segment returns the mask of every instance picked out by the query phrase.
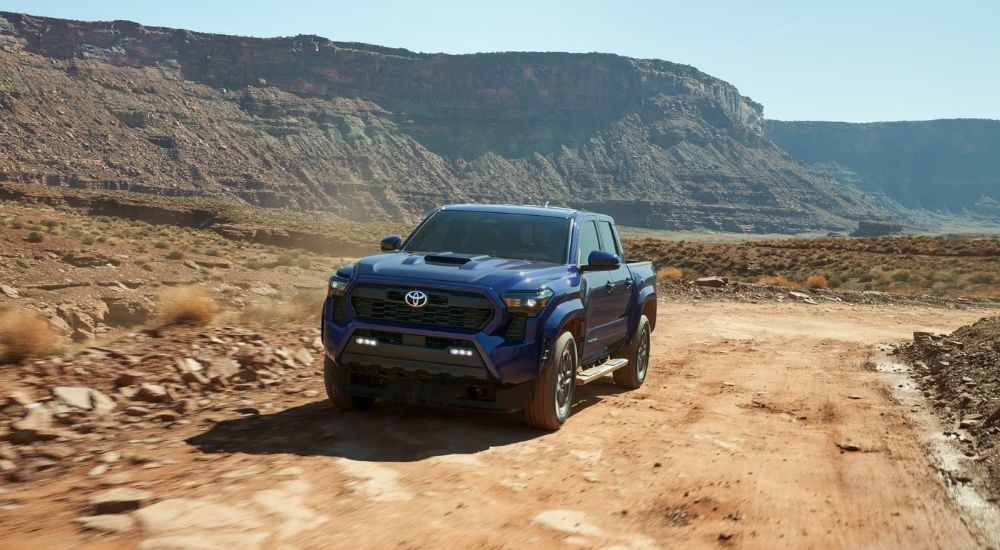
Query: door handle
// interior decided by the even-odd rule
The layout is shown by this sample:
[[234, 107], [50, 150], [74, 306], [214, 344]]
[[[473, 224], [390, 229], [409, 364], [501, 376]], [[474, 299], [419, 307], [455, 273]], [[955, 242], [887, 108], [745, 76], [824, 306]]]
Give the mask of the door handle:
[[630, 278], [625, 280], [624, 285], [627, 289], [631, 289], [633, 287], [634, 281]]
[[604, 287], [608, 293], [613, 292], [614, 286], [613, 284], [609, 279], [604, 286]]

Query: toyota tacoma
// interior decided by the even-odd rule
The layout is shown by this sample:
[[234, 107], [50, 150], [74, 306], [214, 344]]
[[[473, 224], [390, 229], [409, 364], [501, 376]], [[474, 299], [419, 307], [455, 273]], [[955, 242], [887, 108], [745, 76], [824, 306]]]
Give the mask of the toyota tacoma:
[[575, 387], [611, 373], [617, 386], [634, 390], [643, 383], [649, 366], [650, 335], [655, 326], [657, 305], [654, 273], [650, 262], [624, 262], [622, 245], [611, 216], [563, 208], [526, 206], [451, 205], [434, 210], [406, 239], [395, 235], [381, 240], [381, 252], [340, 268], [330, 278], [322, 315], [322, 338], [325, 348], [324, 381], [329, 400], [341, 410], [365, 410], [380, 398], [415, 403], [509, 412], [523, 409], [527, 424], [547, 430], [558, 429], [570, 415]]

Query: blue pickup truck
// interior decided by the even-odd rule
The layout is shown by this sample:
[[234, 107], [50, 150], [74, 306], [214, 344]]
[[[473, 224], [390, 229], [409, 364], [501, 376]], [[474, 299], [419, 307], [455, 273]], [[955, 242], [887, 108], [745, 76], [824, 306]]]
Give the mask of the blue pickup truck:
[[322, 337], [326, 352], [324, 376], [329, 401], [342, 410], [365, 410], [380, 398], [417, 403], [509, 412], [523, 409], [525, 421], [534, 428], [557, 430], [570, 415], [575, 387], [611, 373], [617, 386], [634, 390], [644, 382], [649, 364], [650, 334], [655, 326], [657, 306], [653, 268], [649, 262], [625, 262], [615, 224], [609, 216], [563, 208], [527, 206], [449, 205], [432, 212], [405, 241], [399, 236], [384, 238], [379, 253], [340, 268], [330, 279], [322, 316]]

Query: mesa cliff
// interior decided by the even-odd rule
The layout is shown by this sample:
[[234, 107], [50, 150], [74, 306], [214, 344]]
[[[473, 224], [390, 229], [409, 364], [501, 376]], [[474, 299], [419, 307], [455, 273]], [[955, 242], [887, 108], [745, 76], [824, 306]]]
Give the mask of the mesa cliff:
[[605, 54], [505, 53], [462, 55], [427, 54], [307, 36], [265, 39], [203, 34], [124, 22], [79, 22], [0, 12], [0, 181], [241, 200], [255, 205], [321, 213], [356, 221], [383, 220], [411, 222], [439, 204], [458, 201], [564, 204], [608, 212], [627, 225], [667, 229], [707, 228], [751, 232], [784, 232], [853, 228], [857, 220], [894, 218], [900, 211], [891, 200], [872, 199], [857, 189], [798, 163], [763, 136], [763, 109], [731, 85], [688, 66]]
[[766, 135], [795, 158], [849, 185], [854, 185], [871, 194], [881, 194], [908, 208], [966, 214], [995, 223], [1000, 221], [1000, 121], [977, 119], [948, 119], [944, 120], [868, 123], [765, 121]]

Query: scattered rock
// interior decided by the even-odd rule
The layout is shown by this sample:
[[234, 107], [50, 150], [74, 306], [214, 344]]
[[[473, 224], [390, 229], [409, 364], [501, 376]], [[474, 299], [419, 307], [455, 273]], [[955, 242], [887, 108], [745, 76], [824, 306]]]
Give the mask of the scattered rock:
[[136, 294], [128, 294], [130, 295], [107, 298], [103, 299], [109, 309], [105, 321], [108, 325], [119, 326], [130, 326], [142, 323], [154, 316], [155, 306], [151, 301], [143, 296]]
[[204, 375], [211, 380], [217, 378], [227, 380], [234, 375], [239, 372], [241, 367], [240, 363], [233, 359], [229, 358], [218, 358], [211, 361], [205, 368]]
[[304, 366], [310, 366], [314, 361], [314, 357], [306, 348], [300, 348], [294, 353], [292, 358]]
[[126, 415], [139, 417], [148, 415], [152, 412], [149, 408], [138, 406], [131, 406], [126, 408], [124, 412]]
[[9, 297], [15, 299], [20, 297], [19, 290], [14, 287], [7, 285], [0, 284], [0, 292]]
[[103, 514], [105, 515], [88, 516], [77, 518], [73, 521], [79, 524], [85, 529], [99, 532], [112, 534], [123, 533], [132, 530], [136, 524], [135, 520], [129, 515], [125, 514]]
[[166, 402], [168, 399], [167, 389], [163, 386], [158, 384], [144, 383], [140, 385], [139, 391], [136, 395], [136, 398], [143, 401], [158, 403]]
[[112, 464], [121, 461], [123, 454], [119, 451], [110, 451], [102, 454], [98, 459], [101, 463], [108, 464]]
[[852, 443], [837, 443], [837, 447], [841, 449], [841, 451], [848, 452], [856, 452], [861, 450], [861, 447], [859, 445]]
[[589, 536], [598, 536], [604, 533], [599, 527], [590, 523], [585, 513], [571, 510], [549, 510], [537, 514], [534, 518], [534, 522], [554, 530], [560, 531], [573, 534]]
[[6, 401], [7, 405], [13, 405], [28, 406], [35, 402], [27, 392], [21, 391], [13, 391], [8, 393]]
[[728, 278], [724, 277], [716, 276], [711, 277], [705, 277], [699, 278], [694, 281], [695, 285], [700, 286], [716, 288], [723, 287], [728, 283]]
[[131, 488], [114, 488], [102, 492], [89, 498], [88, 501], [89, 506], [96, 515], [113, 514], [118, 514], [139, 509], [148, 501], [153, 497], [152, 493], [142, 490]]
[[35, 456], [56, 460], [62, 460], [71, 456], [77, 452], [72, 448], [65, 445], [47, 445], [41, 447], [35, 452]]
[[183, 358], [177, 358], [175, 361], [179, 372], [184, 373], [195, 373], [203, 371], [204, 367], [199, 361], [190, 357]]
[[115, 385], [119, 387], [125, 387], [134, 385], [140, 382], [145, 376], [142, 372], [132, 370], [128, 370], [119, 374], [115, 381]]

